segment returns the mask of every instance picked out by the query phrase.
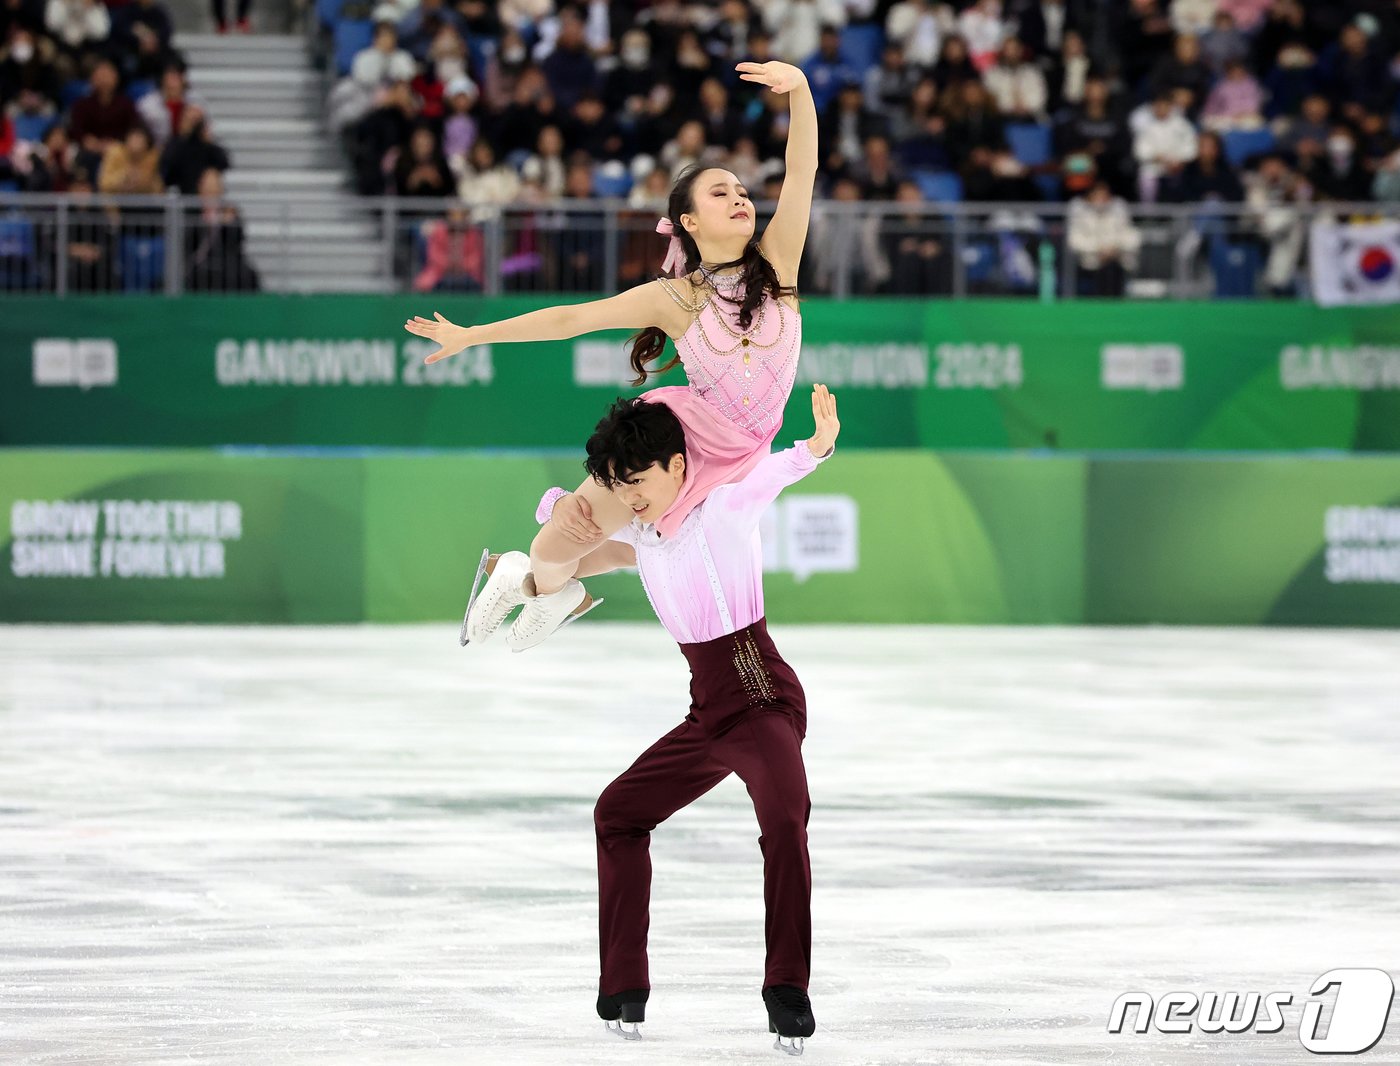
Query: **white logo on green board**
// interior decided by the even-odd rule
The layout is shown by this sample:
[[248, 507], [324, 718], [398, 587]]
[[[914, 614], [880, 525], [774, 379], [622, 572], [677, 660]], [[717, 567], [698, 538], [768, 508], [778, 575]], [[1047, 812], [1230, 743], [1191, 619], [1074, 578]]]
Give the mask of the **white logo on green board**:
[[1400, 508], [1375, 506], [1333, 506], [1326, 511], [1324, 525], [1326, 544], [1325, 571], [1326, 581], [1335, 584], [1400, 584]]
[[936, 364], [933, 380], [938, 389], [984, 389], [989, 390], [1020, 389], [1024, 379], [1022, 352], [1020, 344], [976, 343], [942, 343], [934, 349]]
[[422, 360], [439, 346], [427, 340], [412, 338], [399, 343], [389, 339], [367, 338], [331, 339], [297, 338], [271, 338], [239, 340], [227, 338], [216, 343], [214, 357], [216, 382], [223, 387], [269, 386], [317, 387], [334, 386], [398, 386], [460, 387], [490, 384], [495, 376], [490, 345], [473, 346], [452, 357], [426, 366]]
[[760, 522], [764, 572], [791, 572], [800, 583], [813, 574], [823, 572], [854, 572], [858, 567], [859, 550], [859, 510], [856, 501], [849, 495], [813, 495], [782, 496], [763, 513]]
[[1340, 389], [1362, 391], [1400, 390], [1400, 347], [1375, 345], [1346, 346], [1290, 345], [1280, 350], [1279, 363], [1281, 386], [1287, 390]]
[[71, 339], [67, 338], [37, 338], [32, 345], [33, 382], [35, 386], [92, 388], [116, 386], [118, 377], [118, 346], [112, 338]]
[[15, 500], [10, 508], [11, 572], [17, 578], [119, 578], [202, 579], [223, 578], [226, 571], [225, 542], [242, 538], [242, 511], [238, 502], [223, 500]]
[[578, 387], [628, 388], [636, 375], [631, 367], [627, 348], [619, 342], [591, 341], [578, 341], [572, 347], [573, 382]]
[[930, 354], [927, 346], [920, 343], [885, 342], [881, 343], [805, 343], [802, 347], [796, 375], [796, 385], [804, 385], [820, 382], [834, 389], [861, 388], [891, 390], [923, 388], [928, 384], [930, 376]]
[[1184, 351], [1177, 344], [1140, 344], [1114, 343], [1101, 347], [1101, 386], [1107, 390], [1166, 391], [1180, 391], [1184, 386], [1185, 368]]

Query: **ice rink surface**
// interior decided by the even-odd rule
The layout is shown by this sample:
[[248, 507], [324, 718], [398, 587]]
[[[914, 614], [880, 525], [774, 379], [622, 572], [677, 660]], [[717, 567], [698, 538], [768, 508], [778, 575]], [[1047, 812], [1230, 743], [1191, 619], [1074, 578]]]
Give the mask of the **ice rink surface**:
[[[461, 1064], [468, 1066], [760, 1063], [901, 1064], [1267, 1064], [1327, 1061], [1299, 1045], [1297, 1027], [1313, 979], [1333, 967], [1379, 967], [1400, 978], [1400, 633], [1351, 631], [862, 627], [772, 627], [808, 691], [814, 922], [812, 997], [819, 1028], [799, 1061], [772, 1049], [760, 996], [763, 918], [757, 825], [743, 785], [733, 776], [653, 834], [652, 995], [641, 1042], [608, 1036], [594, 1012], [598, 964], [593, 804], [602, 788], [686, 712], [686, 664], [659, 626], [586, 621], [523, 656], [498, 644], [458, 649], [455, 625], [393, 628], [0, 627], [0, 1063]], [[1131, 990], [1292, 992], [1278, 1034], [1108, 1034], [1113, 999]], [[1400, 1063], [1400, 1004], [1383, 1039], [1356, 1064]]]

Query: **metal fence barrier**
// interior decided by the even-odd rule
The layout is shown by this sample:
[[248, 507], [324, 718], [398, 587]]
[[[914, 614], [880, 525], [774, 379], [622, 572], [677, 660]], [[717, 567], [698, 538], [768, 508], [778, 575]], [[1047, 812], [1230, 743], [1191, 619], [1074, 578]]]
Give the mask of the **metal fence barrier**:
[[[96, 292], [172, 295], [187, 292], [516, 292], [612, 294], [656, 276], [666, 246], [654, 229], [659, 212], [614, 200], [569, 200], [503, 207], [390, 197], [345, 201], [249, 192], [232, 199], [205, 200], [200, 197], [0, 194], [0, 292], [75, 295]], [[1400, 205], [1131, 205], [1132, 248], [1103, 260], [1086, 252], [1088, 233], [1072, 204], [1035, 204], [817, 201], [813, 210], [798, 283], [804, 295], [1076, 298], [1117, 295], [1161, 299], [1308, 295], [1306, 234], [1316, 216], [1370, 218], [1400, 216]], [[759, 203], [758, 226], [766, 226], [775, 204]]]

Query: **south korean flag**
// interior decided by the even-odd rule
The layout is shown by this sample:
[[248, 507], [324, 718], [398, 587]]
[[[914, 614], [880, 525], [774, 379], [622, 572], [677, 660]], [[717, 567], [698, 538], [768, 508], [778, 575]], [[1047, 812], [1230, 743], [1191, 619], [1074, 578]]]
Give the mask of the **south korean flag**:
[[1313, 294], [1316, 302], [1323, 306], [1369, 303], [1400, 303], [1400, 222], [1393, 221], [1359, 224], [1350, 224], [1319, 220], [1312, 225], [1310, 259]]

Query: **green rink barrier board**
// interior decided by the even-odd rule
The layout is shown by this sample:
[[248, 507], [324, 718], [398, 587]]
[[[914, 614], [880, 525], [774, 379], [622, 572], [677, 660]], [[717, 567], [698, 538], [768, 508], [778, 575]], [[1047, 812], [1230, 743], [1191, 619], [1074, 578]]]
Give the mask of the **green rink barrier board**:
[[[840, 448], [837, 457], [782, 495], [763, 519], [768, 615], [783, 622], [1128, 623], [1400, 625], [1400, 457], [1097, 457]], [[176, 450], [0, 449], [0, 621], [319, 622], [441, 621], [455, 633], [480, 550], [528, 547], [538, 492], [552, 484], [577, 485], [583, 474], [578, 460], [520, 455], [385, 453], [327, 456]], [[589, 580], [608, 599], [600, 618], [638, 620], [653, 618], [635, 573], [622, 572]]]
[[[1229, 451], [1328, 449], [1382, 453], [1400, 449], [1400, 308], [1321, 308], [1299, 303], [1175, 303], [858, 300], [804, 300], [804, 342], [787, 418], [800, 428], [810, 410], [805, 384], [822, 381], [840, 396], [846, 447], [884, 448]], [[484, 345], [428, 367], [421, 358], [436, 346], [401, 329], [405, 318], [438, 310], [464, 324], [509, 318], [545, 305], [537, 296], [263, 296], [131, 300], [119, 297], [10, 299], [0, 317], [0, 445], [166, 447], [273, 445], [578, 449], [611, 398], [629, 393], [625, 332], [594, 333], [560, 342]], [[651, 384], [684, 383], [676, 369]]]

